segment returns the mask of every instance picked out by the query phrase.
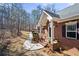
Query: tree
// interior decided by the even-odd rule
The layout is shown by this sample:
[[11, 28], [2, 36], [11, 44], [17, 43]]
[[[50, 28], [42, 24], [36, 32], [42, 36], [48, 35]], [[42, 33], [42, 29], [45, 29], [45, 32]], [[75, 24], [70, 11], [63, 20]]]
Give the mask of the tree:
[[10, 31], [12, 35], [13, 35], [17, 34], [18, 36], [21, 30], [27, 30], [25, 29], [30, 28], [28, 27], [30, 18], [29, 13], [28, 13], [23, 9], [22, 4], [12, 3], [13, 4], [9, 4], [5, 3], [7, 4], [3, 3], [5, 4], [0, 4], [0, 22], [1, 20], [0, 24], [0, 28], [5, 28]]
[[37, 8], [32, 10], [32, 14], [33, 26], [35, 29], [35, 26], [37, 23], [43, 10], [40, 4], [39, 6], [38, 4]]
[[44, 7], [44, 9], [54, 13], [56, 12], [55, 8], [55, 4], [48, 4], [48, 5]]

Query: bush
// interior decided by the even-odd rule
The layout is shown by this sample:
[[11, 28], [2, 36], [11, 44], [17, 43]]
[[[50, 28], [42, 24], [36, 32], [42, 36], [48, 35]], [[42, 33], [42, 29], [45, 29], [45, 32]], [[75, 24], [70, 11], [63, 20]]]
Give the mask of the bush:
[[32, 43], [38, 43], [39, 41], [39, 37], [38, 33], [33, 32], [33, 36]]

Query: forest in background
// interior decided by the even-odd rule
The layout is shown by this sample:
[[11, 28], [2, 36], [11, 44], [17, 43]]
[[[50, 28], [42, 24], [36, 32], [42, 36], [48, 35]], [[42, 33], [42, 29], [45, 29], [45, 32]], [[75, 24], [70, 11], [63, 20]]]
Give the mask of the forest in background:
[[4, 33], [5, 31], [9, 31], [11, 34], [12, 35], [19, 35], [21, 30], [28, 31], [33, 31], [31, 30], [35, 29], [35, 27], [37, 23], [39, 20], [41, 14], [44, 9], [47, 10], [52, 11], [50, 12], [55, 11], [54, 5], [55, 6], [54, 4], [48, 5], [46, 7], [42, 7], [42, 5], [38, 5], [37, 8], [32, 10], [31, 13], [29, 13], [25, 10], [24, 9], [21, 3], [2, 3], [4, 4], [0, 4], [0, 38], [2, 38], [5, 34]]
[[43, 10], [47, 10], [53, 12], [55, 12], [54, 5], [55, 4], [47, 5], [46, 7], [42, 7], [42, 5], [38, 5], [37, 8], [32, 10], [31, 13], [27, 12], [28, 11], [24, 9], [22, 4], [20, 3], [0, 3], [0, 53], [2, 56], [2, 50], [4, 52], [9, 44], [12, 37], [13, 38], [14, 38], [21, 35], [21, 31], [27, 31], [25, 32], [30, 31], [36, 30], [35, 29], [35, 27], [39, 20]]

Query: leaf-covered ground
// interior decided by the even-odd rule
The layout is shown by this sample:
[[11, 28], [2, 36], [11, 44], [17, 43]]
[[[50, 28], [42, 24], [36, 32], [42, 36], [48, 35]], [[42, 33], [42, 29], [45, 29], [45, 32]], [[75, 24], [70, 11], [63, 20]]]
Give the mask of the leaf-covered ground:
[[38, 50], [30, 51], [27, 50], [23, 48], [23, 43], [24, 45], [25, 40], [27, 40], [29, 32], [22, 31], [22, 35], [19, 37], [14, 38], [10, 39], [11, 41], [12, 42], [8, 45], [7, 50], [8, 48], [9, 52], [8, 54], [14, 56], [18, 55], [17, 56], [19, 55], [22, 56], [44, 56], [53, 55], [53, 54], [50, 50], [49, 48], [43, 48]]
[[[49, 44], [49, 47], [44, 47], [45, 48], [39, 49], [40, 50], [28, 51], [28, 50], [24, 49], [23, 45], [25, 41], [27, 40], [29, 32], [26, 32], [26, 31], [22, 31], [22, 35], [20, 37], [12, 38], [10, 39], [10, 44], [7, 46], [7, 50], [6, 49], [3, 50], [3, 53], [4, 55], [9, 55], [9, 56], [64, 56], [64, 54], [61, 53], [58, 53], [58, 52], [52, 52], [50, 48], [51, 48], [50, 44]], [[69, 53], [67, 51], [65, 51], [66, 53]], [[69, 51], [69, 52], [72, 53]], [[74, 49], [75, 50], [75, 49]], [[76, 51], [77, 51], [77, 50]], [[64, 51], [63, 51], [64, 52]], [[66, 54], [65, 55], [66, 55]], [[74, 55], [75, 55], [75, 54]]]

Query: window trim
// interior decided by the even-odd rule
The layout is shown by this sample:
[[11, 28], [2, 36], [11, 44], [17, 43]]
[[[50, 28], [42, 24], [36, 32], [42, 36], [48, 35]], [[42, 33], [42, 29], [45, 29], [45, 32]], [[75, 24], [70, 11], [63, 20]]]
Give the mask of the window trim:
[[[66, 26], [65, 25], [66, 29], [66, 33], [65, 31], [66, 37], [66, 38], [73, 39], [77, 40], [77, 21], [73, 22], [69, 22], [65, 24]], [[67, 31], [67, 26], [69, 25], [73, 25], [76, 24], [76, 30], [74, 31], [69, 31], [71, 30]], [[76, 33], [76, 37], [75, 38], [71, 37], [69, 37], [67, 36], [67, 32], [75, 32]]]

